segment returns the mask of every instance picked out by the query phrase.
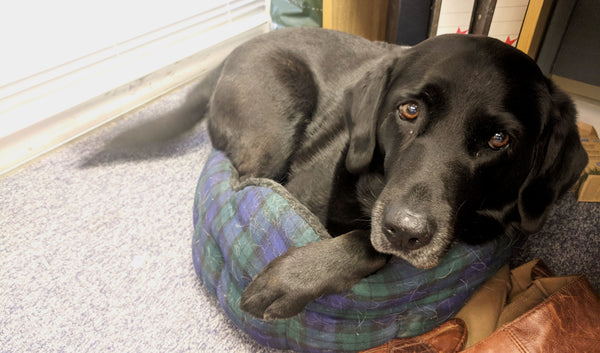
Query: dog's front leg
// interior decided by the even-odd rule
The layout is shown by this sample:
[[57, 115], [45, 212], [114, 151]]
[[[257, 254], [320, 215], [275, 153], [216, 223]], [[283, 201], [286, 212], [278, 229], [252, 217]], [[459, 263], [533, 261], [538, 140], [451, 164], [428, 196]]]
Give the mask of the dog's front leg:
[[291, 317], [301, 312], [308, 303], [322, 296], [346, 291], [363, 278], [380, 269], [387, 262], [387, 255], [376, 252], [370, 242], [369, 232], [356, 230], [331, 239], [312, 243], [305, 246], [291, 249], [264, 267], [243, 292], [240, 304], [240, 308], [256, 317], [267, 320]]

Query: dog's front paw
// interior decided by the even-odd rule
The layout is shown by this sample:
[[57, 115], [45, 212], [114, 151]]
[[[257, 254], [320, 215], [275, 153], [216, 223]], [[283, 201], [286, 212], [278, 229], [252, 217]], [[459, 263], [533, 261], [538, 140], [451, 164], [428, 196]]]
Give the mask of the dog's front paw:
[[240, 308], [254, 316], [261, 319], [268, 320], [288, 318], [296, 315], [301, 312], [309, 302], [319, 297], [318, 291], [315, 287], [315, 283], [307, 283], [305, 274], [301, 273], [303, 265], [294, 261], [294, 256], [289, 256], [289, 252], [269, 263], [261, 272], [260, 272], [243, 292], [240, 303]]
[[290, 249], [283, 255], [277, 258], [264, 267], [244, 291], [240, 303], [240, 308], [254, 316], [265, 320], [287, 318], [294, 316], [301, 312], [308, 303], [324, 295], [344, 292], [348, 290], [361, 279], [378, 270], [387, 262], [387, 256], [376, 252], [372, 247], [368, 232], [357, 230], [337, 237], [308, 244], [304, 246]]

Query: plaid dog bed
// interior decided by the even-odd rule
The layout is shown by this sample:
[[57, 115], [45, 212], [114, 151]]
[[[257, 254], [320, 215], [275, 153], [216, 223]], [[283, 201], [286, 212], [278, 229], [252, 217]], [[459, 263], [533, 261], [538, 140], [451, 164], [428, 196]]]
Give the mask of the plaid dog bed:
[[237, 173], [226, 156], [222, 152], [212, 151], [199, 180], [195, 196], [194, 211], [193, 261], [196, 272], [203, 283], [218, 299], [222, 307], [235, 324], [261, 344], [271, 347], [309, 352], [358, 351], [377, 346], [397, 337], [408, 337], [425, 333], [453, 316], [478, 286], [490, 277], [507, 262], [510, 254], [510, 240], [506, 237], [480, 246], [454, 245], [439, 265], [431, 270], [417, 269], [400, 259], [394, 259], [380, 271], [362, 280], [350, 291], [342, 294], [325, 296], [309, 304], [302, 313], [290, 319], [269, 321], [259, 320], [240, 310], [239, 303], [242, 291], [266, 264], [292, 247], [300, 246], [329, 237], [325, 229], [307, 209], [296, 201], [281, 185], [267, 179], [251, 179], [240, 183]]

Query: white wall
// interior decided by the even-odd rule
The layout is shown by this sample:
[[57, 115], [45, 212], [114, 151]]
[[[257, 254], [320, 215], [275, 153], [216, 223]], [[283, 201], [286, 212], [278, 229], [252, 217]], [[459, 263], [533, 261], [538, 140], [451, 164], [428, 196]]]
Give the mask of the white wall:
[[12, 82], [110, 47], [192, 16], [207, 11], [219, 1], [199, 1], [177, 0], [162, 1], [122, 0], [85, 1], [77, 0], [55, 0], [51, 1], [31, 0], [4, 2], [0, 14], [0, 31], [3, 55], [0, 67], [0, 87]]
[[58, 0], [52, 1], [22, 0], [0, 6], [0, 41], [2, 48], [0, 71], [0, 174], [83, 133], [205, 73], [213, 67], [234, 47], [252, 36], [268, 31], [270, 25], [266, 0], [198, 0], [194, 1], [174, 0], [159, 2], [135, 0], [113, 0], [93, 1]]

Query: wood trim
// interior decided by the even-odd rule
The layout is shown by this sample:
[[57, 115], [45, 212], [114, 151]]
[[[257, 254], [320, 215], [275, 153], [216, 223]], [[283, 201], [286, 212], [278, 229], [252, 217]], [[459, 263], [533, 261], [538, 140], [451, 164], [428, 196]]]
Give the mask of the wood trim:
[[399, 20], [400, 0], [388, 0], [388, 4], [386, 18], [386, 36], [385, 41], [392, 43], [397, 43], [398, 28], [399, 24]]
[[326, 28], [359, 35], [371, 40], [382, 41], [386, 41], [386, 33], [388, 12], [389, 0], [338, 0], [334, 2], [333, 0], [323, 0], [323, 28]]
[[333, 0], [323, 0], [322, 3], [322, 8], [323, 12], [322, 17], [322, 24], [323, 28], [332, 29], [333, 29]]
[[517, 44], [517, 48], [529, 55], [531, 58], [536, 59], [537, 55], [549, 18], [554, 1], [555, 0], [530, 0], [525, 16]]

